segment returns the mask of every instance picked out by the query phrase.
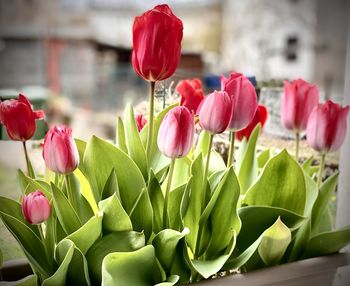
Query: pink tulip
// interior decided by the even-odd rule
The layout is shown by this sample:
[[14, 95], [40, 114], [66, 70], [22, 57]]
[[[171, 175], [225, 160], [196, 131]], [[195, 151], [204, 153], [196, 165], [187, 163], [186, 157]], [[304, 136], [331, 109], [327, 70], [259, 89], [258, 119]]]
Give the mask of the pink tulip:
[[338, 150], [341, 146], [344, 140], [346, 135], [347, 123], [346, 121], [349, 110], [349, 105], [343, 108], [338, 104], [335, 103], [328, 99], [324, 104], [319, 104], [314, 108], [309, 117], [307, 128], [307, 141], [310, 146], [314, 149], [318, 151], [323, 153], [332, 152]]
[[203, 129], [208, 131], [213, 134], [218, 134], [224, 132], [228, 126], [230, 122], [232, 115], [232, 102], [228, 94], [224, 91], [214, 91], [204, 99], [199, 109], [199, 124]]
[[25, 195], [23, 196], [22, 207], [22, 212], [26, 220], [29, 224], [39, 224], [45, 221], [49, 218], [51, 210], [51, 207], [49, 201], [41, 191], [36, 191], [31, 193], [27, 196]]
[[311, 112], [315, 106], [317, 106], [319, 99], [319, 94], [317, 86], [309, 83], [301, 79], [297, 79], [299, 80], [295, 80], [291, 83], [287, 81], [284, 82], [284, 93], [282, 97], [281, 104], [281, 117], [282, 123], [288, 130], [292, 130], [297, 132], [304, 131], [306, 128], [308, 119]]
[[43, 153], [43, 157], [47, 167], [54, 172], [62, 174], [67, 174], [72, 172], [76, 169], [79, 164], [79, 154], [74, 140], [72, 136], [72, 129], [64, 126], [55, 126], [49, 130], [45, 137], [44, 144]]
[[233, 131], [237, 131], [242, 129], [246, 127], [253, 118], [256, 112], [258, 105], [257, 97], [255, 89], [251, 82], [245, 76], [240, 73], [232, 72], [229, 78], [221, 77], [221, 87], [223, 91], [226, 91], [231, 98], [232, 104], [232, 117], [228, 128]]
[[135, 117], [136, 124], [139, 132], [141, 131], [146, 124], [147, 122], [146, 118], [144, 118], [142, 114], [137, 114]]
[[157, 141], [159, 149], [163, 154], [172, 159], [186, 156], [189, 152], [193, 144], [194, 132], [194, 115], [186, 107], [182, 106], [177, 106], [168, 112], [161, 123], [158, 135], [158, 139]]

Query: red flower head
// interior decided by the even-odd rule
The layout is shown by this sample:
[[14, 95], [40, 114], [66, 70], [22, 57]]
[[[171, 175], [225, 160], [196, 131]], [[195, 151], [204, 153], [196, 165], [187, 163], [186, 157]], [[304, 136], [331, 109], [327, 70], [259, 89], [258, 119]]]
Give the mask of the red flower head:
[[181, 98], [180, 105], [187, 107], [188, 109], [196, 114], [198, 110], [198, 107], [204, 98], [201, 79], [195, 78], [193, 80], [189, 79], [183, 80], [179, 82], [176, 88], [176, 91], [180, 94]]

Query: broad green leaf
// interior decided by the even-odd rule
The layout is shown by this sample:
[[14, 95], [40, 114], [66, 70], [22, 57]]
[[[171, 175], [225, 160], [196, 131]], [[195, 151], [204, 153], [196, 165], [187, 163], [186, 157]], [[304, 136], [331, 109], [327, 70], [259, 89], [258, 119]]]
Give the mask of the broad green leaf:
[[125, 125], [125, 129], [126, 143], [128, 150], [129, 155], [139, 168], [143, 175], [146, 180], [148, 175], [147, 159], [145, 150], [142, 144], [136, 124], [133, 109], [131, 105], [127, 105], [125, 112], [125, 120], [124, 118]]
[[38, 279], [37, 275], [30, 275], [28, 276], [23, 278], [17, 281], [0, 281], [0, 286], [37, 286], [38, 284]]
[[[60, 244], [65, 246], [65, 251], [61, 255], [63, 259], [59, 264], [59, 267], [55, 273], [50, 277], [43, 281], [43, 286], [64, 286], [66, 285], [66, 281], [69, 265], [72, 259], [74, 251], [74, 245], [71, 241], [67, 240], [63, 240]], [[57, 247], [56, 250], [56, 257], [59, 256], [58, 253], [60, 254], [59, 247]]]
[[219, 153], [214, 150], [212, 150], [211, 153], [209, 165], [208, 174], [209, 176], [218, 171], [223, 171], [226, 169], [226, 165], [223, 159]]
[[102, 286], [107, 286], [111, 285], [120, 286], [128, 285], [141, 286], [149, 286], [163, 281], [155, 281], [154, 276], [155, 272], [159, 272], [156, 262], [155, 251], [153, 245], [149, 245], [132, 252], [116, 252], [108, 254], [103, 260], [102, 269]]
[[88, 142], [84, 156], [84, 168], [87, 170], [85, 175], [89, 181], [94, 194], [95, 200], [99, 201], [101, 197], [103, 189], [112, 170], [114, 169], [116, 174], [121, 198], [123, 206], [128, 213], [129, 213], [134, 204], [135, 200], [146, 186], [142, 174], [136, 165], [125, 153], [109, 143], [97, 137], [93, 136], [89, 142]]
[[311, 230], [311, 226], [310, 219], [307, 219], [297, 231], [296, 230], [295, 236], [290, 246], [289, 245], [290, 251], [289, 255], [288, 253], [287, 261], [290, 262], [298, 260], [301, 256], [304, 251], [309, 239], [310, 239]]
[[292, 236], [291, 232], [287, 226], [282, 222], [279, 217], [274, 224], [263, 233], [261, 241], [258, 248], [258, 252], [265, 265], [269, 266], [278, 264], [287, 249], [287, 248], [291, 241]]
[[83, 164], [83, 159], [87, 143], [84, 141], [80, 139], [75, 138], [75, 142], [78, 150], [80, 160], [79, 161], [79, 166], [78, 168], [82, 170], [83, 174], [85, 172]]
[[211, 192], [211, 196], [212, 194], [216, 189], [221, 180], [225, 173], [225, 170], [219, 170], [212, 174], [209, 178], [209, 183]]
[[27, 176], [20, 170], [18, 170], [18, 177], [23, 193], [28, 194], [32, 192], [34, 192], [38, 190], [42, 191], [49, 200], [51, 199], [50, 185], [43, 181], [37, 180], [35, 180]]
[[263, 151], [258, 155], [257, 159], [258, 165], [258, 169], [263, 169], [268, 161], [271, 157], [271, 150], [269, 149], [267, 149]]
[[339, 251], [350, 243], [350, 228], [349, 227], [341, 229], [335, 231], [322, 233], [311, 238], [308, 243], [305, 252], [303, 256], [305, 258], [319, 256], [328, 255]]
[[198, 157], [201, 152], [202, 154], [202, 156], [205, 157], [207, 156], [209, 145], [210, 135], [208, 131], [202, 130], [199, 136], [197, 145], [196, 145], [193, 156], [196, 158]]
[[261, 126], [259, 123], [255, 128], [249, 139], [240, 165], [238, 171], [238, 178], [240, 183], [241, 189], [241, 193], [244, 194], [254, 182], [258, 176], [258, 164], [256, 156], [256, 143], [261, 130]]
[[97, 213], [98, 209], [95, 199], [90, 186], [89, 182], [80, 169], [76, 169], [74, 172], [75, 176], [76, 176], [80, 183], [81, 188], [81, 192], [82, 196], [86, 199], [92, 209], [94, 213]]
[[210, 215], [211, 231], [212, 231], [210, 243], [207, 252], [210, 257], [217, 254], [227, 247], [232, 239], [233, 232], [238, 234], [242, 225], [237, 213], [237, 204], [240, 193], [240, 186], [232, 167], [227, 170], [227, 171], [219, 185], [215, 191], [207, 207], [203, 213], [204, 214], [206, 210], [215, 198], [215, 201]]
[[248, 205], [261, 205], [278, 207], [287, 209], [302, 215], [304, 213], [306, 197], [306, 190], [304, 174], [298, 163], [284, 150], [278, 155], [270, 160], [265, 167], [258, 181], [247, 191], [244, 203]]
[[179, 274], [177, 273], [171, 273], [171, 269], [176, 253], [179, 242], [182, 239], [190, 232], [186, 227], [182, 232], [180, 232], [170, 229], [165, 229], [158, 233], [153, 239], [152, 244], [154, 247], [157, 258], [161, 264], [167, 274]]
[[[188, 180], [190, 176], [190, 170], [191, 162], [187, 157], [183, 157], [183, 158], [176, 159], [175, 162], [174, 171], [171, 184], [171, 190], [173, 190], [182, 185], [187, 183]], [[165, 190], [168, 179], [166, 178], [164, 183], [162, 187]]]
[[159, 183], [152, 170], [151, 169], [148, 187], [148, 191], [153, 210], [153, 233], [157, 233], [162, 230], [162, 220], [164, 201], [164, 197]]
[[215, 274], [220, 270], [221, 270], [223, 266], [226, 262], [232, 253], [235, 247], [236, 238], [236, 234], [235, 233], [231, 236], [233, 237], [226, 250], [222, 255], [217, 256], [214, 258], [210, 260], [190, 260], [192, 268], [193, 268], [202, 276], [206, 279]]
[[178, 282], [180, 282], [179, 280], [179, 276], [175, 275], [173, 275], [166, 278], [168, 279], [164, 282], [158, 283], [153, 286], [170, 286], [174, 285]]
[[315, 203], [318, 197], [319, 193], [318, 188], [316, 183], [309, 175], [305, 174], [306, 197], [305, 204], [304, 216], [309, 217], [311, 217], [312, 211]]
[[121, 204], [115, 192], [110, 198], [100, 201], [99, 206], [100, 209], [103, 213], [103, 229], [104, 233], [119, 231], [132, 231], [132, 223], [128, 215]]
[[99, 214], [93, 217], [80, 228], [76, 231], [68, 236], [66, 238], [72, 241], [79, 250], [85, 255], [88, 250], [96, 241], [101, 235], [102, 233], [102, 214]]
[[52, 263], [47, 260], [45, 253], [45, 248], [39, 237], [27, 226], [22, 222], [15, 218], [0, 211], [0, 215], [4, 223], [7, 228], [16, 239], [18, 243], [19, 243], [31, 264], [43, 277], [47, 277], [51, 275], [52, 271]]
[[114, 194], [116, 194], [119, 199], [120, 199], [120, 194], [117, 180], [117, 176], [114, 169], [113, 168], [109, 176], [103, 189], [102, 195], [101, 199], [103, 200], [108, 198]]
[[203, 164], [202, 155], [200, 154], [193, 162], [191, 168], [192, 179], [191, 181], [189, 195], [188, 206], [183, 218], [184, 222], [184, 227], [190, 228], [190, 233], [186, 237], [186, 241], [192, 250], [192, 252], [195, 252], [196, 248], [198, 232], [199, 232], [199, 223], [200, 217], [202, 213], [203, 207], [203, 203], [205, 195], [203, 184], [204, 169]]
[[70, 234], [74, 232], [79, 229], [82, 225], [82, 224], [77, 214], [69, 201], [60, 189], [58, 189], [52, 182], [51, 184], [53, 201], [53, 205], [55, 209], [55, 212], [64, 230], [67, 234]]
[[[238, 145], [238, 151], [237, 153], [235, 149], [235, 164], [236, 170], [239, 170], [244, 158], [244, 156], [246, 152], [248, 142], [247, 141], [246, 137], [243, 137], [242, 141], [234, 145]], [[237, 141], [238, 140], [235, 140], [235, 144]]]
[[169, 204], [168, 208], [169, 216], [169, 220], [170, 228], [180, 231], [183, 229], [182, 217], [181, 216], [181, 204], [186, 187], [185, 183], [184, 185], [178, 187], [170, 192], [169, 199]]
[[312, 179], [316, 175], [319, 169], [319, 166], [313, 166], [314, 157], [312, 156], [303, 162], [302, 167], [306, 174], [307, 173]]
[[[145, 239], [144, 234], [132, 231], [127, 232], [114, 232], [103, 237], [97, 240], [87, 253], [86, 256], [92, 276], [98, 281], [101, 281], [102, 277], [101, 268], [103, 260], [108, 253], [117, 252], [128, 252], [137, 250], [145, 246]], [[135, 271], [135, 269], [132, 270]]]
[[334, 193], [337, 183], [339, 173], [335, 173], [335, 174], [328, 178], [322, 185], [320, 189], [319, 194], [312, 210], [312, 222], [311, 220], [312, 228], [312, 234], [317, 234], [316, 232], [322, 223], [324, 223], [323, 216], [327, 209], [328, 204], [331, 198]]
[[116, 138], [116, 144], [119, 149], [123, 151], [127, 154], [128, 154], [128, 150], [126, 142], [125, 131], [124, 125], [122, 120], [119, 116], [117, 120]]

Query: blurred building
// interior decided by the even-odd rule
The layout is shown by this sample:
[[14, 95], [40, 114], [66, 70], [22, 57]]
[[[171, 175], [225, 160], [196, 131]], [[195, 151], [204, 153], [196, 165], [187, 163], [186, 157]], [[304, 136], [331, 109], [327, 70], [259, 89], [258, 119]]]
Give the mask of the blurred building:
[[[202, 76], [208, 73], [219, 73], [235, 70], [256, 75], [259, 80], [278, 79], [302, 77], [308, 80], [317, 82], [327, 96], [338, 98], [342, 97], [344, 82], [344, 64], [346, 44], [347, 0], [277, 0], [172, 0], [167, 2], [184, 23], [183, 53], [180, 66], [175, 75], [174, 80], [185, 77]], [[34, 85], [47, 86], [54, 92], [64, 94], [84, 105], [92, 104], [89, 98], [98, 97], [99, 101], [93, 101], [97, 108], [107, 108], [111, 106], [123, 106], [125, 102], [145, 95], [145, 84], [134, 75], [130, 62], [132, 44], [131, 26], [135, 16], [156, 5], [159, 1], [87, 0], [0, 0], [0, 88], [20, 88], [25, 85]]]

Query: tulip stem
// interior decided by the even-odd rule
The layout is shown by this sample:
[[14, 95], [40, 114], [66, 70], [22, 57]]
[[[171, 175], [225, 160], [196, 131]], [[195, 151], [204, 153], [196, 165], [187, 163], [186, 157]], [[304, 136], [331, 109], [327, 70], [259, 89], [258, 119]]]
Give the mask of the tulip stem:
[[29, 177], [34, 179], [35, 177], [34, 171], [30, 161], [27, 149], [26, 142], [27, 141], [23, 141], [23, 145], [25, 157], [27, 169], [27, 172]]
[[150, 82], [149, 102], [149, 112], [148, 129], [148, 133], [146, 149], [147, 157], [149, 161], [150, 159], [152, 149], [153, 139], [154, 123], [153, 125], [154, 119], [154, 100], [155, 82], [153, 81]]
[[73, 207], [74, 209], [76, 206], [76, 204], [75, 199], [71, 185], [70, 178], [69, 180], [69, 175], [67, 174], [65, 175], [63, 176], [65, 176], [66, 184], [68, 199]]
[[205, 207], [206, 190], [207, 182], [208, 171], [209, 169], [210, 157], [213, 140], [214, 135], [212, 134], [210, 134], [209, 140], [208, 151], [206, 159], [205, 170], [203, 180], [203, 199], [202, 204], [203, 210]]
[[168, 176], [168, 180], [167, 182], [165, 195], [163, 211], [163, 228], [166, 229], [169, 227], [168, 214], [168, 210], [167, 212], [170, 192], [172, 179], [174, 170], [175, 163], [175, 159], [172, 159], [171, 162]]
[[42, 225], [40, 224], [36, 225], [38, 226], [38, 228], [40, 236], [41, 239], [44, 244], [45, 245], [44, 241], [45, 243], [45, 237], [43, 232]]
[[227, 163], [227, 167], [231, 167], [229, 166], [233, 165], [234, 161], [235, 145], [235, 133], [234, 131], [230, 131], [230, 142], [229, 153]]
[[300, 134], [297, 130], [296, 135], [296, 145], [295, 158], [298, 163], [299, 160], [299, 152], [300, 138]]
[[319, 170], [319, 172], [317, 180], [317, 184], [318, 188], [320, 188], [322, 181], [323, 174], [325, 163], [326, 153], [322, 153], [321, 156]]

